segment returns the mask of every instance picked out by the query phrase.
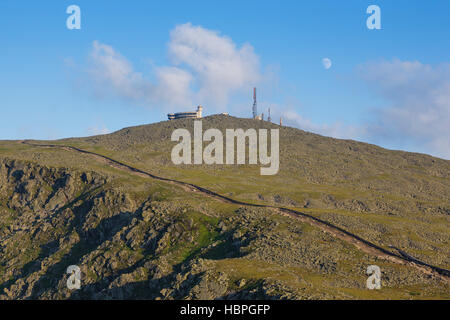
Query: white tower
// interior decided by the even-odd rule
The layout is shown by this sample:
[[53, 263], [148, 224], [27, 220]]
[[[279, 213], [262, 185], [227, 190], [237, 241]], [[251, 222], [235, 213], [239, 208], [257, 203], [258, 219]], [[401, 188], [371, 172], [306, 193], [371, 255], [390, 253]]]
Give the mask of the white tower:
[[203, 108], [200, 104], [197, 109], [197, 118], [202, 118], [202, 110]]

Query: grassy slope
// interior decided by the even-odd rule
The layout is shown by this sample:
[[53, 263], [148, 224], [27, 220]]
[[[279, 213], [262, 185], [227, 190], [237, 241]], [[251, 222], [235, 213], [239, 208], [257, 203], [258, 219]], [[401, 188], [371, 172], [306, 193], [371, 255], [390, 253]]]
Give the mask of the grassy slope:
[[[170, 134], [175, 127], [191, 128], [192, 122], [181, 120], [125, 129], [110, 135], [80, 139], [61, 140], [56, 143], [75, 146], [103, 154], [137, 167], [160, 175], [194, 183], [233, 197], [250, 201], [274, 203], [300, 208], [351, 230], [365, 238], [386, 246], [392, 244], [428, 262], [449, 268], [449, 162], [423, 155], [392, 151], [361, 143], [326, 138], [290, 128], [281, 128], [280, 153], [281, 157], [280, 172], [277, 176], [265, 177], [259, 175], [259, 167], [251, 166], [173, 166], [170, 161], [170, 151], [174, 143], [170, 142]], [[312, 255], [320, 256], [314, 248], [318, 239], [324, 251], [335, 251], [339, 254], [331, 259], [337, 263], [338, 274], [334, 276], [324, 275], [305, 261], [297, 263], [288, 260], [284, 266], [281, 261], [258, 263], [265, 255], [251, 255], [246, 258], [226, 258], [222, 255], [213, 261], [214, 268], [229, 274], [232, 282], [244, 278], [257, 281], [263, 279], [280, 279], [292, 287], [316, 297], [330, 295], [336, 297], [380, 298], [445, 297], [445, 290], [419, 277], [411, 281], [401, 281], [402, 275], [415, 274], [413, 270], [372, 259], [346, 244], [323, 236], [314, 228], [295, 222], [303, 232], [297, 243], [315, 243], [309, 246]], [[172, 263], [179, 263], [196, 255], [217, 236], [209, 226], [217, 224], [220, 219], [234, 215], [237, 207], [204, 200], [179, 191], [165, 195], [158, 183], [149, 185], [139, 178], [133, 177], [93, 161], [89, 157], [58, 150], [34, 148], [11, 142], [0, 142], [0, 152], [3, 157], [30, 161], [56, 167], [68, 167], [99, 172], [110, 177], [112, 186], [144, 198], [155, 193], [170, 202], [179, 201], [195, 209], [192, 217], [199, 221], [198, 245], [180, 244], [167, 252]], [[372, 292], [364, 289], [364, 266], [373, 263], [380, 265], [393, 280], [382, 291]], [[232, 128], [263, 127], [279, 127], [274, 125], [229, 117], [217, 116], [204, 119], [204, 127]], [[271, 216], [271, 220], [279, 220], [277, 229], [271, 233], [292, 240], [296, 235], [289, 226], [293, 223], [285, 218]], [[361, 206], [345, 206], [348, 200], [351, 205], [355, 199], [367, 206], [361, 211]], [[284, 254], [296, 256], [295, 248], [283, 248]], [[212, 214], [217, 217], [202, 218], [194, 212]], [[265, 244], [256, 242], [254, 250]]]
[[[25, 229], [12, 234], [13, 238], [3, 244], [1, 260], [3, 268], [13, 268], [31, 279], [38, 278], [39, 287], [49, 288], [41, 298], [68, 298], [72, 293], [65, 289], [65, 280], [62, 276], [67, 266], [71, 264], [81, 265], [84, 275], [83, 285], [101, 289], [105, 286], [101, 280], [105, 278], [120, 279], [126, 276], [131, 277], [138, 283], [147, 283], [152, 276], [143, 265], [159, 265], [163, 260], [169, 264], [168, 274], [179, 266], [199, 258], [206, 259], [209, 271], [218, 274], [227, 274], [228, 287], [241, 290], [263, 281], [280, 283], [284, 286], [278, 294], [285, 295], [286, 288], [304, 298], [376, 299], [447, 298], [447, 287], [433, 279], [429, 279], [413, 268], [379, 260], [361, 252], [351, 245], [330, 236], [313, 227], [275, 214], [264, 209], [253, 211], [240, 210], [238, 206], [222, 203], [196, 195], [188, 194], [177, 188], [152, 180], [113, 173], [101, 166], [96, 168], [97, 173], [108, 177], [108, 182], [91, 194], [112, 190], [119, 194], [126, 189], [127, 195], [136, 205], [147, 199], [152, 199], [152, 205], [158, 213], [158, 208], [165, 208], [172, 225], [188, 230], [192, 238], [188, 241], [172, 238], [170, 233], [166, 240], [166, 246], [157, 254], [119, 240], [130, 231], [134, 234], [133, 242], [141, 243], [149, 227], [144, 214], [138, 226], [126, 226], [109, 240], [91, 246], [78, 242], [61, 246], [53, 253], [46, 252], [47, 245], [57, 240], [78, 237], [77, 231], [68, 228], [69, 224], [64, 223], [62, 227], [50, 228], [42, 237], [32, 238], [27, 236], [29, 226], [16, 222], [17, 218], [9, 221], [2, 211], [1, 220], [7, 227], [18, 226]], [[220, 222], [225, 223], [233, 233], [257, 235], [244, 249], [243, 256], [228, 257], [235, 249], [224, 233], [219, 231]], [[43, 150], [38, 153], [41, 158], [52, 157], [55, 167], [60, 161], [73, 170], [86, 170], [90, 167], [81, 159], [70, 159], [64, 151]], [[365, 287], [365, 268], [372, 264], [379, 265], [383, 271], [383, 289], [378, 291], [368, 291]], [[93, 214], [87, 214], [83, 225], [93, 229], [102, 222], [99, 217], [114, 214], [117, 209], [109, 207], [101, 208]], [[19, 285], [23, 282], [19, 275], [18, 281], [14, 277], [0, 280], [0, 289], [9, 287], [8, 280], [14, 279]], [[116, 264], [112, 270], [105, 268], [102, 256], [107, 256]], [[17, 213], [21, 216], [37, 214], [26, 209]], [[37, 152], [28, 149], [21, 157], [26, 157]], [[144, 296], [137, 292], [134, 298], [145, 298], [147, 293], [144, 285]], [[35, 261], [42, 265], [40, 269], [34, 269]], [[237, 286], [243, 279], [247, 282], [243, 287]], [[7, 202], [9, 197], [2, 197], [2, 202]], [[135, 270], [127, 274], [128, 269]], [[37, 221], [38, 225], [45, 222]]]
[[218, 128], [225, 132], [225, 128], [280, 128], [280, 172], [274, 176], [260, 176], [258, 166], [241, 165], [237, 166], [174, 166], [170, 159], [170, 152], [175, 143], [170, 141], [171, 132], [176, 128], [186, 128], [192, 131], [192, 120], [180, 120], [122, 129], [112, 134], [88, 138], [60, 140], [56, 143], [72, 145], [102, 154], [165, 177], [169, 177], [197, 184], [234, 198], [254, 202], [276, 203], [289, 207], [297, 208], [339, 225], [383, 246], [393, 245], [423, 260], [446, 268], [450, 267], [449, 247], [450, 243], [449, 221], [450, 205], [450, 162], [427, 155], [388, 150], [372, 145], [349, 140], [341, 140], [324, 137], [292, 128], [257, 121], [226, 116], [214, 116], [203, 119], [203, 130], [211, 127]]

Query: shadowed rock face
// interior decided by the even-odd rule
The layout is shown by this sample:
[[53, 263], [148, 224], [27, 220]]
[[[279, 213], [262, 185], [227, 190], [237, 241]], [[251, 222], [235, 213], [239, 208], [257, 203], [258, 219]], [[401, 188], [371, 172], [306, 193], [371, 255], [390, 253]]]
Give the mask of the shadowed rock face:
[[[0, 154], [0, 299], [288, 299], [311, 298], [321, 299], [445, 297], [449, 285], [414, 268], [382, 261], [359, 250], [355, 247], [307, 224], [280, 215], [266, 208], [251, 208], [225, 203], [184, 190], [170, 184], [130, 175], [97, 163], [94, 159], [65, 150], [50, 150], [29, 147], [19, 152], [10, 151]], [[280, 174], [265, 181], [248, 167], [186, 166], [181, 168], [170, 165], [170, 133], [176, 127], [190, 128], [190, 120], [175, 120], [158, 124], [124, 129], [111, 135], [55, 142], [97, 152], [147, 171], [193, 183], [239, 200], [293, 207], [303, 210], [387, 248], [391, 245], [416, 258], [446, 268], [450, 265], [449, 253], [449, 162], [427, 156], [386, 150], [366, 144], [322, 137], [291, 128], [280, 128], [281, 158]], [[279, 127], [265, 122], [223, 116], [204, 118], [204, 128]], [[381, 266], [383, 287], [389, 287], [389, 292], [367, 292], [365, 270], [371, 263]], [[66, 268], [78, 264], [82, 273], [82, 288], [74, 291], [67, 289]]]
[[[50, 299], [81, 298], [86, 299], [173, 298], [210, 299], [224, 297], [273, 297], [265, 293], [273, 285], [256, 282], [240, 290], [231, 289], [227, 274], [216, 271], [209, 261], [225, 258], [234, 258], [245, 255], [240, 249], [250, 242], [251, 236], [232, 232], [234, 222], [218, 224], [215, 219], [204, 219], [195, 214], [187, 213], [186, 208], [169, 203], [152, 200], [154, 194], [142, 201], [135, 201], [129, 195], [107, 187], [108, 179], [96, 173], [78, 172], [65, 169], [54, 169], [12, 160], [6, 160], [1, 163], [0, 172], [2, 186], [0, 195], [2, 200], [0, 237], [1, 241], [0, 259], [2, 268], [0, 281], [3, 299]], [[80, 290], [72, 292], [66, 288], [67, 277], [65, 271], [70, 264], [80, 264], [83, 275], [84, 286]], [[205, 234], [209, 237], [189, 255], [178, 261], [167, 261], [172, 259], [170, 252], [174, 247], [194, 242]], [[196, 251], [211, 259], [201, 259]], [[210, 241], [222, 239], [215, 245]]]

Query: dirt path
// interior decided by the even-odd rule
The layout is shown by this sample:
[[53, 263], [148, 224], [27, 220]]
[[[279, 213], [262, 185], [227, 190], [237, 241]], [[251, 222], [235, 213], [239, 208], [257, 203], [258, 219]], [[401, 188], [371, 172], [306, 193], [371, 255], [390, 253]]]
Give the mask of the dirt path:
[[356, 235], [328, 222], [308, 214], [295, 210], [277, 206], [249, 203], [233, 199], [196, 185], [189, 183], [167, 178], [157, 176], [102, 155], [70, 146], [55, 145], [49, 144], [35, 144], [25, 141], [18, 142], [24, 144], [34, 147], [59, 148], [67, 151], [76, 152], [89, 155], [98, 161], [120, 170], [143, 177], [148, 177], [179, 186], [184, 190], [188, 192], [196, 192], [226, 203], [235, 204], [243, 206], [267, 208], [271, 209], [282, 215], [299, 220], [316, 227], [330, 234], [335, 237], [354, 245], [359, 249], [367, 253], [392, 262], [405, 265], [413, 266], [426, 274], [438, 277], [446, 282], [450, 282], [450, 271], [425, 263], [410, 256], [398, 249], [393, 247], [399, 254], [387, 250]]

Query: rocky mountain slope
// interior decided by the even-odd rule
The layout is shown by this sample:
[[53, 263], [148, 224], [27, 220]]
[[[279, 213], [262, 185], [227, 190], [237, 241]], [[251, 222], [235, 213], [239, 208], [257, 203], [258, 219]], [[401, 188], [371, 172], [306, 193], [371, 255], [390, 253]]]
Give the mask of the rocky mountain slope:
[[[433, 266], [449, 270], [450, 253], [450, 162], [425, 155], [391, 151], [359, 142], [333, 139], [267, 123], [224, 116], [203, 118], [203, 128], [280, 128], [280, 173], [275, 176], [259, 176], [259, 166], [242, 165], [236, 166], [174, 166], [170, 160], [170, 151], [174, 144], [169, 138], [174, 128], [184, 127], [192, 131], [192, 120], [180, 120], [124, 129], [109, 135], [47, 142], [33, 141], [34, 146], [14, 141], [0, 141], [0, 299], [243, 299], [266, 298], [271, 299], [448, 298], [449, 286], [443, 277], [425, 272], [416, 266], [387, 260], [313, 224], [284, 215], [269, 207], [255, 207], [221, 201], [185, 187], [126, 170], [94, 155], [57, 146], [70, 146], [110, 158], [145, 172], [194, 184], [238, 201], [292, 208], [352, 233], [384, 249], [396, 252], [393, 247]], [[382, 273], [382, 290], [366, 289], [366, 267], [372, 264], [380, 266]], [[81, 289], [68, 290], [66, 268], [75, 264], [82, 270]]]

